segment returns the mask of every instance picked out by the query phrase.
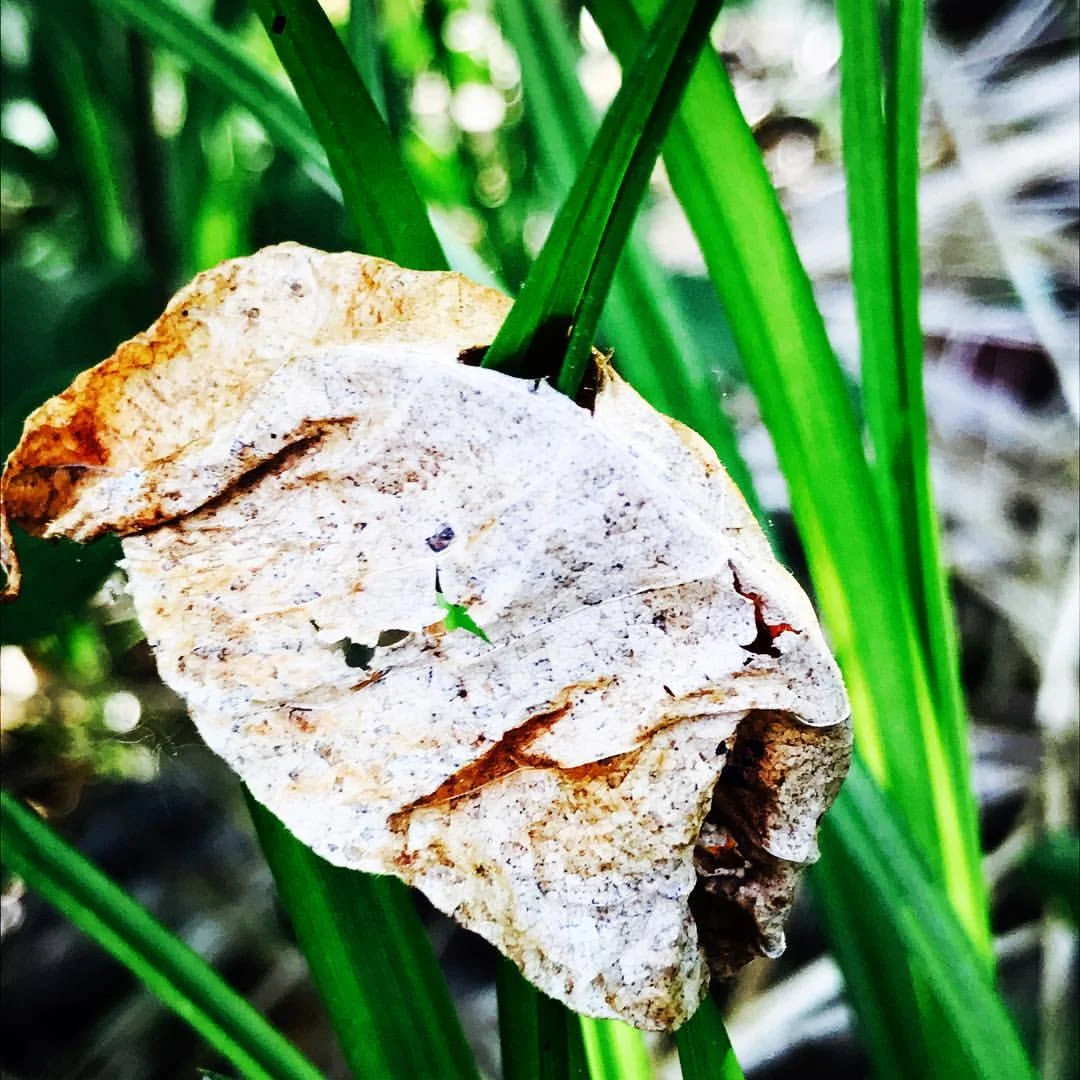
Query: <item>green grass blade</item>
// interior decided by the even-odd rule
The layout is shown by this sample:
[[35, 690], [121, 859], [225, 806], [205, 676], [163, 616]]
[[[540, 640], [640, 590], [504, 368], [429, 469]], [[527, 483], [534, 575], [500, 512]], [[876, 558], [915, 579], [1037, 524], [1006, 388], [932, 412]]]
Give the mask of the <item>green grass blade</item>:
[[378, 17], [374, 0], [350, 0], [347, 33], [349, 54], [381, 117], [386, 118], [387, 112], [383, 72], [379, 47]]
[[[872, 468], [896, 560], [903, 569], [928, 670], [945, 760], [957, 792], [970, 791], [967, 726], [960, 682], [956, 636], [940, 548], [938, 527], [931, 489], [926, 409], [922, 383], [923, 355], [919, 316], [920, 272], [917, 193], [919, 176], [918, 143], [921, 97], [922, 0], [899, 0], [884, 12], [888, 23], [883, 35], [878, 6], [856, 0], [843, 0], [836, 6], [843, 37], [841, 93], [854, 286], [860, 328], [864, 407], [872, 450]], [[978, 852], [978, 826], [973, 799], [957, 800], [968, 851]], [[975, 939], [990, 960], [989, 938], [983, 931]], [[880, 44], [885, 39], [892, 45], [887, 63]]]
[[702, 1004], [693, 1018], [675, 1033], [683, 1080], [743, 1080], [743, 1073], [733, 1051], [718, 1007], [710, 996]]
[[499, 1024], [503, 1080], [589, 1080], [590, 1075], [579, 1019], [562, 1005], [543, 994], [525, 980], [512, 961], [500, 955], [497, 970], [497, 988], [499, 1003]]
[[[724, 411], [710, 368], [712, 360], [694, 343], [694, 333], [674, 291], [642, 238], [632, 230], [618, 265], [600, 326], [607, 339], [615, 345], [614, 365], [654, 407], [692, 427], [709, 442], [761, 521], [762, 516], [748, 469], [738, 449], [733, 426]], [[497, 5], [502, 25], [521, 62], [527, 118], [540, 151], [540, 164], [560, 196], [569, 192], [598, 126], [576, 75], [576, 53], [562, 12], [557, 5], [532, 3], [528, 0], [503, 0]]]
[[391, 135], [346, 50], [317, 0], [255, 0], [254, 5], [321, 141], [351, 217], [358, 242], [366, 253], [380, 255], [414, 269], [445, 269], [446, 260], [423, 205], [399, 157]]
[[[139, 0], [93, 0], [101, 9], [182, 59], [201, 83], [243, 106], [263, 125], [271, 141], [292, 155], [318, 186], [340, 201], [342, 193], [332, 174], [325, 153], [300, 103], [244, 54], [229, 37], [212, 24], [194, 17], [171, 0], [159, 0], [151, 5]], [[455, 267], [479, 281], [493, 284], [489, 270], [451, 234], [445, 233], [442, 239]], [[430, 239], [425, 239], [419, 254], [431, 256]], [[424, 232], [418, 219], [413, 219], [418, 236]], [[406, 265], [420, 265], [414, 260], [402, 259]], [[385, 144], [383, 149], [389, 153], [393, 144]], [[371, 246], [369, 253], [382, 254]]]
[[[848, 837], [838, 837], [825, 858], [808, 872], [815, 905], [825, 923], [830, 951], [842, 970], [846, 996], [854, 1010], [857, 1030], [878, 1080], [906, 1080], [911, 1076], [932, 1076], [931, 1034], [921, 1020], [920, 1000], [909, 975], [908, 961], [899, 944], [890, 903], [869, 900], [861, 890], [858, 847], [847, 849]], [[867, 948], [866, 941], [878, 943], [874, 949]], [[853, 895], [860, 896], [857, 905], [850, 902]], [[910, 1022], [898, 1022], [900, 1018], [912, 1018]]]
[[549, 236], [526, 281], [519, 298], [484, 359], [484, 365], [527, 377], [558, 373], [557, 387], [574, 397], [583, 379], [600, 314], [617, 262], [635, 216], [664, 135], [719, 7], [719, 0], [668, 0], [607, 114], [572, 191], [557, 216]]
[[642, 1032], [620, 1021], [592, 1019], [583, 1017], [579, 1020], [591, 1080], [653, 1080], [654, 1072], [651, 1058]]
[[539, 1080], [590, 1080], [590, 1072], [585, 1050], [579, 1018], [562, 1004], [537, 991], [538, 1043]]
[[[909, 452], [910, 459], [894, 462], [895, 489], [901, 501], [902, 523], [913, 532], [905, 549], [915, 564], [910, 569], [911, 586], [917, 599], [916, 609], [924, 621], [924, 631], [943, 705], [953, 701], [960, 723], [954, 733], [960, 755], [967, 749], [952, 618], [939, 546], [937, 523], [930, 483], [926, 406], [923, 385], [923, 337], [919, 314], [921, 283], [918, 204], [919, 174], [919, 140], [922, 94], [922, 43], [925, 30], [924, 0], [894, 0], [888, 34], [892, 41], [891, 62], [886, 67], [885, 107], [889, 216], [896, 255], [894, 296], [898, 301], [897, 334], [902, 367], [897, 377], [909, 420], [910, 442], [898, 444]], [[949, 640], [943, 640], [942, 630], [949, 631]]]
[[1046, 834], [1035, 844], [1024, 859], [1021, 868], [1021, 873], [1025, 881], [1047, 899], [1050, 910], [1076, 925], [1080, 924], [1080, 837], [1076, 833], [1063, 830]]
[[362, 874], [329, 865], [293, 837], [271, 813], [249, 797], [249, 807], [281, 897], [334, 1026], [353, 1076], [404, 1078], [423, 1076], [474, 1078], [477, 1072], [429, 941], [404, 885], [395, 878]]
[[[909, 551], [917, 551], [921, 578], [911, 570], [917, 615], [921, 620], [939, 712], [939, 720], [958, 791], [971, 792], [968, 725], [960, 675], [958, 634], [941, 546], [941, 536], [931, 482], [928, 429], [923, 381], [923, 338], [920, 316], [921, 273], [918, 207], [922, 45], [924, 33], [923, 0], [896, 0], [893, 31], [896, 47], [892, 90], [887, 86], [886, 115], [892, 181], [896, 246], [905, 255], [898, 268], [898, 292], [903, 298], [900, 326], [912, 437], [909, 488], [906, 476], [898, 480], [899, 490], [911, 493], [910, 513], [914, 522]], [[970, 851], [979, 852], [978, 822], [974, 798], [969, 798], [968, 843]], [[975, 928], [974, 939], [984, 950], [988, 961], [993, 960], [986, 919]]]
[[118, 143], [119, 132], [112, 130], [106, 104], [94, 89], [90, 65], [62, 9], [44, 5], [37, 13], [46, 46], [44, 50], [64, 116], [57, 126], [63, 136], [66, 130], [77, 165], [91, 234], [90, 238], [95, 259], [120, 262], [130, 259], [134, 251], [134, 238], [127, 219], [124, 191], [125, 178], [119, 166], [122, 157]]
[[497, 959], [497, 980], [498, 1016], [503, 1080], [539, 1080], [539, 1038], [538, 991], [525, 980], [511, 960], [501, 955]]
[[189, 947], [166, 930], [153, 917], [6, 791], [0, 794], [0, 828], [3, 864], [144, 982], [151, 991], [195, 1029], [246, 1077], [261, 1080], [318, 1080], [323, 1075]]
[[[921, 1], [900, 0], [886, 9], [852, 0], [839, 0], [837, 12], [842, 33], [841, 88], [844, 157], [852, 251], [852, 276], [860, 329], [864, 410], [870, 437], [872, 470], [897, 565], [905, 576], [933, 696], [943, 759], [957, 793], [970, 792], [966, 723], [960, 687], [955, 635], [938, 545], [936, 518], [930, 489], [927, 426], [922, 386], [922, 338], [919, 317], [920, 271], [917, 209], [919, 120], [921, 100], [920, 51], [923, 31]], [[905, 1060], [906, 1070], [935, 1068], [957, 1076], [970, 1066], [962, 1057], [968, 1048], [933, 1036], [941, 1006], [938, 992], [923, 993], [926, 975], [920, 971], [905, 983], [886, 981], [865, 970], [864, 946], [849, 936], [872, 933], [875, 918], [865, 907], [850, 924], [826, 882], [820, 891], [831, 923], [833, 942], [850, 973], [851, 987], [861, 983], [875, 991], [862, 1000], [861, 1019], [880, 1067]], [[978, 853], [978, 820], [973, 798], [957, 798], [958, 823], [968, 851]], [[901, 1047], [889, 1046], [897, 1037], [879, 1014], [885, 1008], [893, 1015], [920, 1017]], [[834, 860], [835, 883], [856, 881], [865, 868], [849, 857]], [[989, 970], [993, 963], [985, 919], [974, 929], [974, 940]], [[881, 52], [885, 39], [892, 46], [888, 63]]]
[[311, 175], [325, 190], [338, 194], [324, 151], [301, 105], [239, 49], [228, 35], [212, 23], [195, 17], [173, 0], [157, 0], [152, 5], [140, 0], [93, 0], [97, 7], [182, 59], [198, 79], [230, 100], [247, 108], [265, 128], [270, 139], [308, 167]]
[[[859, 856], [849, 864], [859, 883], [859, 903], [889, 910], [890, 931], [896, 935], [897, 941], [879, 940], [877, 963], [899, 962], [901, 969], [913, 982], [925, 980], [944, 1028], [954, 1033], [956, 1046], [967, 1056], [968, 1075], [986, 1080], [1018, 1080], [1034, 1076], [1033, 1068], [1000, 997], [996, 993], [981, 956], [970, 947], [967, 934], [944, 901], [923, 860], [900, 827], [890, 805], [860, 761], [855, 760], [843, 794], [823, 823], [823, 849], [830, 860], [837, 847]], [[931, 1047], [930, 1074], [934, 1073], [937, 1047]]]
[[896, 257], [889, 217], [880, 38], [879, 6], [852, 0], [839, 0], [837, 10], [846, 45], [841, 64], [843, 142], [848, 180], [848, 208], [851, 231], [851, 263], [858, 307], [863, 384], [863, 407], [872, 441], [882, 509], [888, 524], [887, 534], [898, 562], [902, 561], [904, 545], [891, 471], [887, 464], [910, 436], [900, 386], [889, 371], [900, 358], [893, 289], [896, 272], [892, 262]]
[[[513, 46], [521, 66], [526, 119], [539, 148], [539, 167], [560, 199], [567, 197], [596, 133], [597, 124], [576, 73], [577, 52], [570, 39], [563, 11], [556, 5], [537, 5], [527, 0], [500, 0], [497, 9], [504, 32]], [[629, 278], [640, 278], [648, 263], [642, 243], [632, 232], [611, 287], [608, 302], [601, 319], [601, 328], [617, 346], [616, 364], [657, 409], [672, 414], [672, 396], [661, 371], [647, 351], [647, 328], [657, 331], [654, 346], [658, 354], [669, 355], [668, 340], [680, 317], [663, 274], [654, 273], [656, 288], [640, 290], [654, 302], [637, 308], [631, 302]], [[665, 305], [668, 318], [655, 317], [661, 304]]]
[[[526, 119], [539, 149], [539, 165], [551, 188], [563, 200], [570, 191], [594, 137], [598, 125], [575, 72], [579, 51], [571, 40], [564, 12], [556, 5], [537, 5], [525, 0], [501, 0], [497, 8], [502, 26], [521, 63]], [[654, 364], [653, 356], [677, 356], [671, 337], [681, 327], [691, 339], [666, 279], [649, 259], [641, 240], [632, 230], [611, 287], [608, 302], [601, 319], [601, 329], [617, 346], [616, 364], [655, 407], [672, 415], [673, 394], [660, 364]], [[645, 299], [644, 305], [635, 306], [634, 299]]]

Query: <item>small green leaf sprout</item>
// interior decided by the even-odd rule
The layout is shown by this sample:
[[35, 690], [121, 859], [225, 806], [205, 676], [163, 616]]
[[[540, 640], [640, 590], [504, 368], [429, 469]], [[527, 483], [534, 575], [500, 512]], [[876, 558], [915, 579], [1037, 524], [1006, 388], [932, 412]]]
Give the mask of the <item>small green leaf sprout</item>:
[[447, 631], [463, 630], [481, 639], [490, 646], [491, 642], [484, 630], [478, 625], [468, 612], [466, 605], [450, 602], [442, 591], [438, 573], [436, 571], [436, 602], [446, 613], [443, 621]]

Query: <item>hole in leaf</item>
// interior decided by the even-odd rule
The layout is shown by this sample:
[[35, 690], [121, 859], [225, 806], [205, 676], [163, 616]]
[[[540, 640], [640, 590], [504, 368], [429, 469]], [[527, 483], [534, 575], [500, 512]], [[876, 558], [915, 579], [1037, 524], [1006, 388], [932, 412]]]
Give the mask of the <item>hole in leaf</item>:
[[358, 668], [367, 669], [375, 653], [375, 648], [361, 643], [355, 643], [346, 637], [342, 644], [343, 653], [346, 665], [351, 668]]
[[1006, 511], [1008, 518], [1016, 527], [1021, 532], [1029, 535], [1037, 531], [1040, 523], [1041, 513], [1038, 502], [1029, 494], [1021, 492], [1015, 495], [1007, 504]]

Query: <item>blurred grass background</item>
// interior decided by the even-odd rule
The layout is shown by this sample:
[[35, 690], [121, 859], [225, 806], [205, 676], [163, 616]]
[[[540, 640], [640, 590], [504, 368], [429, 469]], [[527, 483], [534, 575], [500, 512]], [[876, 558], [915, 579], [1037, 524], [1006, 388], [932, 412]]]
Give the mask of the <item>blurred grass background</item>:
[[[937, 498], [960, 623], [963, 681], [974, 726], [974, 767], [998, 961], [1007, 998], [1047, 1077], [1075, 1070], [1075, 918], [1076, 664], [1077, 303], [1077, 24], [1073, 6], [1026, 0], [974, 12], [955, 2], [933, 8], [924, 69], [924, 121], [920, 136], [926, 387]], [[0, 132], [2, 449], [7, 454], [29, 409], [150, 322], [174, 289], [202, 267], [283, 239], [339, 250], [352, 246], [349, 222], [326, 169], [292, 154], [229, 95], [114, 17], [133, 7], [122, 0], [40, 5], [4, 0]], [[344, 1075], [320, 1005], [279, 911], [230, 777], [194, 737], [181, 704], [160, 685], [112, 570], [118, 548], [108, 540], [84, 549], [23, 542], [28, 590], [3, 616], [3, 749], [6, 786], [48, 810], [71, 838], [216, 965], [331, 1075]], [[370, 84], [451, 256], [517, 292], [587, 145], [551, 146], [551, 110], [573, 109], [585, 131], [616, 92], [620, 69], [593, 20], [575, 4], [553, 6], [582, 96], [543, 98], [536, 61], [510, 47], [510, 14], [478, 0], [384, 1], [325, 6]], [[835, 346], [856, 389], [858, 346], [840, 156], [839, 33], [832, 8], [805, 0], [754, 0], [728, 9], [712, 34], [783, 201]], [[186, 1076], [210, 1060], [192, 1033], [10, 879], [3, 898], [3, 1069], [15, 1077]], [[722, 400], [788, 564], [803, 566], [784, 483], [726, 322], [663, 166], [657, 166], [634, 240], [640, 287], [661, 298], [667, 338], [696, 364], [688, 401], [707, 394]], [[757, 962], [727, 989], [726, 1012], [735, 1049], [749, 1076], [780, 1077], [813, 1067], [859, 1077], [869, 1066], [809, 894], [798, 906], [783, 959]], [[497, 1068], [493, 960], [485, 945], [423, 909], [482, 1071]], [[244, 2], [187, 3], [186, 7], [221, 30], [267, 78], [285, 84], [273, 47]], [[609, 303], [602, 328], [619, 364], [640, 365], [624, 329], [635, 308], [633, 291]], [[671, 1046], [656, 1039], [658, 1061], [670, 1062]]]

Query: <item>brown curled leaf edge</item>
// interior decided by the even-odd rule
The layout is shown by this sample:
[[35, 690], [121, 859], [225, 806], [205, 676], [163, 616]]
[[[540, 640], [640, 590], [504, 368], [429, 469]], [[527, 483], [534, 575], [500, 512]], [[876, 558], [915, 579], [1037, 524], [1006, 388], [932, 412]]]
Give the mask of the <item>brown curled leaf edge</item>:
[[805, 595], [779, 564], [713, 453], [694, 433], [654, 412], [598, 357], [588, 403], [570, 403], [545, 384], [508, 378], [470, 363], [496, 335], [510, 300], [457, 274], [410, 271], [380, 259], [284, 244], [212, 268], [179, 292], [156, 322], [31, 415], [0, 479], [0, 544], [8, 597], [20, 588], [11, 524], [35, 535], [88, 541], [108, 531], [122, 537], [130, 592], [165, 681], [184, 696], [203, 737], [301, 840], [335, 864], [399, 876], [511, 957], [538, 987], [586, 1015], [616, 1017], [646, 1029], [675, 1028], [691, 1016], [713, 979], [729, 977], [754, 957], [778, 955], [798, 873], [817, 856], [816, 829], [847, 772], [851, 739], [846, 692]]

